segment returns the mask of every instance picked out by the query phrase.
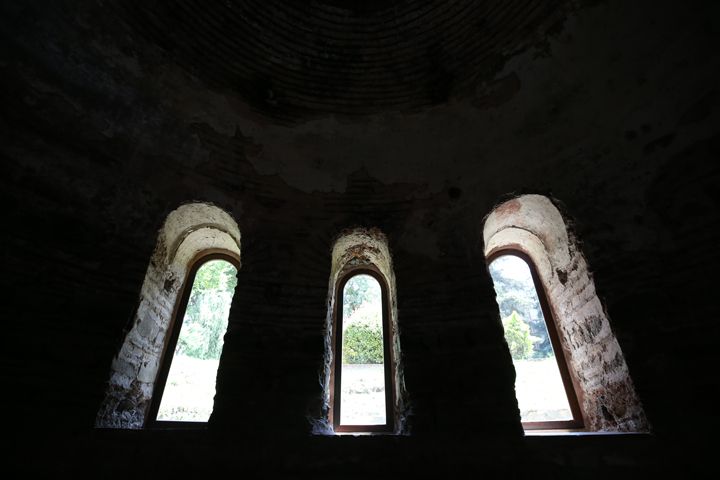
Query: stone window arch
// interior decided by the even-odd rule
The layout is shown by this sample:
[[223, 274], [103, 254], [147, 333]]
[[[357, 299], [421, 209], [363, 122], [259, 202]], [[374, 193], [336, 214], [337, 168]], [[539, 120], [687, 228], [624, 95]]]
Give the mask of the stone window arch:
[[162, 227], [142, 285], [138, 306], [131, 326], [117, 355], [113, 360], [107, 390], [96, 419], [96, 427], [137, 429], [147, 426], [150, 422], [149, 415], [156, 383], [171, 325], [178, 312], [183, 290], [193, 285], [188, 285], [193, 268], [213, 257], [221, 257], [231, 262], [239, 269], [240, 265], [240, 233], [237, 223], [228, 213], [210, 203], [190, 203], [181, 206], [168, 215]]
[[[328, 298], [328, 314], [326, 320], [325, 353], [324, 369], [321, 375], [321, 382], [323, 386], [323, 418], [314, 424], [314, 433], [329, 434], [348, 431], [401, 433], [405, 432], [406, 404], [406, 392], [404, 387], [397, 315], [396, 286], [390, 253], [385, 235], [377, 229], [354, 228], [342, 232], [334, 242]], [[374, 278], [382, 292], [385, 355], [386, 423], [382, 425], [343, 425], [336, 413], [340, 400], [338, 396], [341, 386], [335, 383], [338, 377], [336, 373], [341, 366], [340, 350], [342, 318], [343, 289], [347, 283], [357, 276], [370, 276]]]
[[611, 328], [608, 316], [597, 295], [591, 273], [574, 234], [569, 230], [561, 213], [548, 197], [532, 194], [519, 196], [496, 206], [485, 219], [483, 231], [485, 257], [491, 261], [502, 251], [520, 252], [531, 261], [542, 291], [546, 294], [549, 313], [554, 320], [559, 346], [563, 351], [586, 431], [620, 431], [639, 432], [648, 430], [648, 424], [619, 344]]

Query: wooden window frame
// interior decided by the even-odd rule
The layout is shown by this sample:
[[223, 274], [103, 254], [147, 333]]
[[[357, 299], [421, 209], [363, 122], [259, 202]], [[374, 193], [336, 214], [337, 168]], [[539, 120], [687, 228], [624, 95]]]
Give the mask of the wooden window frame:
[[196, 255], [190, 263], [190, 267], [183, 283], [166, 335], [159, 369], [155, 380], [152, 397], [146, 418], [145, 427], [150, 428], [173, 429], [202, 429], [207, 427], [208, 422], [177, 421], [170, 421], [158, 420], [157, 417], [174, 355], [192, 289], [198, 270], [207, 263], [214, 260], [224, 260], [231, 264], [239, 271], [240, 267], [239, 259], [231, 252], [219, 249], [208, 249]]
[[580, 397], [577, 378], [569, 364], [560, 338], [556, 321], [546, 291], [538, 273], [535, 263], [530, 255], [517, 246], [506, 246], [492, 251], [487, 257], [488, 272], [493, 261], [502, 256], [512, 255], [521, 259], [528, 265], [544, 318], [566, 394], [573, 419], [566, 421], [521, 422], [524, 430], [557, 430], [561, 429], [572, 430], [584, 430], [585, 423], [583, 413], [580, 407]]
[[[380, 270], [372, 266], [364, 266], [348, 270], [342, 274], [335, 291], [335, 307], [333, 323], [333, 340], [332, 344], [333, 364], [330, 377], [330, 402], [329, 421], [336, 433], [356, 432], [361, 433], [389, 433], [394, 431], [395, 419], [395, 411], [394, 364], [392, 345], [393, 332], [390, 320], [389, 290], [387, 282]], [[386, 423], [381, 425], [340, 425], [342, 360], [341, 349], [342, 341], [344, 290], [348, 281], [354, 277], [363, 274], [368, 275], [374, 278], [380, 286], [382, 301], [382, 323], [384, 362]]]

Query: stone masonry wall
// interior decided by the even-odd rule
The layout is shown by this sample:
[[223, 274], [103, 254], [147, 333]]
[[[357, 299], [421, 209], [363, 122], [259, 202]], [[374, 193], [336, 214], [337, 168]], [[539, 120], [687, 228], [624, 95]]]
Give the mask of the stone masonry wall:
[[523, 195], [500, 204], [489, 214], [485, 224], [485, 250], [488, 254], [503, 248], [518, 248], [528, 254], [535, 262], [560, 334], [560, 338], [583, 414], [586, 429], [590, 431], [647, 431], [649, 427], [620, 347], [613, 333], [607, 314], [596, 293], [592, 276], [573, 233], [569, 231], [559, 211], [548, 198], [538, 195]]
[[158, 235], [158, 243], [148, 266], [133, 324], [111, 366], [111, 374], [106, 395], [97, 415], [96, 427], [141, 429], [145, 424], [147, 412], [152, 398], [156, 378], [164, 350], [165, 341], [181, 293], [189, 271], [197, 255], [205, 251], [224, 251], [239, 258], [239, 231], [236, 224], [229, 215], [216, 207], [203, 203], [190, 203], [182, 206], [170, 213]]

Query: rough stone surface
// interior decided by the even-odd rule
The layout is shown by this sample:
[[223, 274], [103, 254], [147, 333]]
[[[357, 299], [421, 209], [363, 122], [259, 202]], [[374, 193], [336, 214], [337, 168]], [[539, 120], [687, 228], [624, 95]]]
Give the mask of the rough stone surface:
[[[527, 254], [535, 265], [557, 327], [564, 355], [567, 361], [581, 408], [586, 429], [590, 431], [621, 431], [648, 432], [649, 426], [639, 399], [635, 391], [628, 368], [605, 311], [597, 295], [591, 274], [574, 234], [570, 232], [560, 212], [547, 197], [539, 195], [523, 195], [500, 204], [488, 215], [484, 227], [485, 255], [507, 248], [517, 249]], [[567, 272], [561, 281], [558, 271]]]
[[[160, 2], [0, 1], [0, 196], [6, 219], [2, 237], [3, 346], [0, 361], [8, 433], [21, 453], [13, 457], [23, 469], [131, 476], [141, 468], [173, 474], [212, 469], [258, 476], [379, 477], [385, 474], [445, 477], [453, 475], [577, 478], [639, 477], [680, 466], [688, 477], [710, 461], [710, 436], [720, 425], [712, 407], [720, 381], [717, 371], [717, 288], [720, 185], [720, 39], [718, 1], [623, 0], [398, 2], [333, 0], [250, 2]], [[513, 391], [514, 371], [504, 342], [483, 250], [483, 218], [502, 201], [527, 192], [559, 198], [575, 233], [653, 432], [652, 436], [524, 437]], [[190, 202], [210, 202], [236, 219], [242, 238], [242, 262], [219, 370], [214, 412], [206, 432], [93, 431], [110, 382], [129, 395], [110, 396], [123, 413], [122, 423], [139, 425], [149, 386], [125, 370], [140, 368], [153, 343], [133, 333], [138, 319], [161, 319], [173, 306], [170, 295], [184, 281], [180, 271], [166, 272], [155, 253], [159, 229], [172, 210]], [[407, 436], [355, 438], [311, 435], [311, 419], [320, 416], [330, 253], [336, 235], [353, 225], [376, 226], [386, 235], [394, 267], [405, 386], [411, 403]], [[629, 418], [613, 397], [624, 388], [621, 383], [597, 384], [597, 418]], [[618, 371], [610, 348], [587, 381]], [[571, 265], [557, 273], [558, 285], [583, 281]], [[595, 330], [566, 331], [580, 346]], [[582, 309], [587, 290], [567, 305]], [[148, 274], [155, 289], [143, 286]]]
[[390, 339], [394, 374], [393, 387], [395, 401], [394, 410], [394, 434], [408, 434], [407, 418], [409, 413], [408, 397], [404, 382], [402, 354], [399, 329], [395, 275], [386, 236], [378, 229], [357, 227], [342, 232], [335, 241], [332, 250], [330, 279], [328, 289], [327, 313], [325, 343], [325, 360], [320, 378], [323, 389], [323, 401], [320, 418], [311, 419], [314, 434], [333, 434], [332, 426], [328, 423], [331, 397], [330, 387], [333, 364], [333, 338], [334, 334], [337, 286], [342, 277], [354, 268], [366, 266], [374, 267], [380, 271], [388, 286], [388, 298], [390, 310]]
[[146, 414], [150, 404], [167, 334], [185, 281], [197, 255], [210, 250], [224, 252], [240, 259], [240, 233], [237, 225], [230, 215], [215, 206], [205, 203], [189, 203], [179, 207], [168, 215], [157, 236], [158, 240], [145, 277], [133, 325], [124, 340], [119, 352], [112, 362], [111, 375], [105, 398], [99, 410], [96, 421], [96, 427], [139, 429], [146, 425]]

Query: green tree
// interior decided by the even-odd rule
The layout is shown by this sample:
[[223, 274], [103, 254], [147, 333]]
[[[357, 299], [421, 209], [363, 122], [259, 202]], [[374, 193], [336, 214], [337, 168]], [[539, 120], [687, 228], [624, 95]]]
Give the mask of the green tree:
[[510, 350], [511, 355], [514, 360], [521, 360], [530, 358], [533, 351], [533, 339], [530, 334], [530, 328], [527, 323], [523, 321], [519, 314], [515, 310], [510, 315], [502, 320], [505, 333], [505, 338]]
[[223, 344], [223, 335], [227, 328], [227, 322], [230, 305], [237, 281], [236, 275], [237, 271], [233, 265], [223, 260], [213, 260], [202, 265], [197, 271], [183, 321], [183, 325], [178, 340], [178, 352], [191, 357], [201, 359], [219, 359]]
[[508, 267], [526, 262], [516, 257], [509, 255], [498, 258], [492, 262], [489, 268], [492, 277], [501, 318], [509, 317], [514, 310], [530, 328], [530, 333], [533, 343], [532, 358], [545, 358], [553, 355], [552, 347], [548, 333], [546, 324], [532, 277], [529, 268], [525, 267], [525, 275], [518, 275], [517, 268], [513, 275]]
[[357, 309], [365, 303], [374, 303], [380, 301], [380, 287], [377, 281], [369, 275], [362, 274], [352, 277], [345, 285], [343, 295], [343, 306], [344, 314], [348, 316], [352, 315]]
[[362, 323], [355, 323], [348, 326], [343, 333], [343, 363], [350, 364], [379, 364], [383, 363], [383, 348], [382, 329], [378, 326], [374, 326]]

